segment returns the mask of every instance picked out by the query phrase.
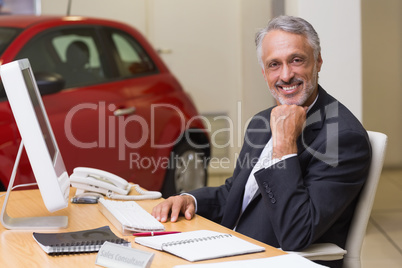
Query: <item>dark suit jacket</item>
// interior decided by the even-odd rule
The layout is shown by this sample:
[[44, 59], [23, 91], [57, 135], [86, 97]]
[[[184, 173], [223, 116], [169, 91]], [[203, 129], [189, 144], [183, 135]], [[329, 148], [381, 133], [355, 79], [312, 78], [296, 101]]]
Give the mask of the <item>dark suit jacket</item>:
[[272, 108], [263, 111], [253, 117], [247, 129], [243, 146], [232, 177], [226, 180], [225, 184], [219, 187], [206, 187], [189, 192], [197, 199], [198, 208], [197, 213], [232, 229], [236, 226], [236, 231], [276, 247], [280, 247], [285, 250], [300, 250], [313, 243], [322, 242], [331, 242], [344, 247], [350, 223], [358, 196], [367, 176], [371, 158], [371, 148], [367, 133], [360, 123], [348, 109], [327, 93], [319, 85], [319, 97], [307, 115], [306, 126], [298, 141], [298, 156], [286, 159], [268, 168], [257, 171], [255, 175], [259, 188], [256, 194], [242, 214], [241, 210], [245, 184], [265, 145], [271, 137], [269, 121]]

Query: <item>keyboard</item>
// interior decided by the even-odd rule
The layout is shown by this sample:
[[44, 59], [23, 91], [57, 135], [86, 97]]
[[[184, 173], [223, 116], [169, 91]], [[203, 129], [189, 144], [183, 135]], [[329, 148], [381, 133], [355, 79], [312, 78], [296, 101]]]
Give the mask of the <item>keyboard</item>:
[[130, 235], [134, 232], [145, 232], [160, 231], [164, 231], [165, 229], [164, 225], [157, 220], [149, 213], [140, 206], [137, 202], [133, 201], [124, 201], [108, 200], [101, 197], [98, 202], [99, 206], [99, 209], [106, 218], [124, 235]]

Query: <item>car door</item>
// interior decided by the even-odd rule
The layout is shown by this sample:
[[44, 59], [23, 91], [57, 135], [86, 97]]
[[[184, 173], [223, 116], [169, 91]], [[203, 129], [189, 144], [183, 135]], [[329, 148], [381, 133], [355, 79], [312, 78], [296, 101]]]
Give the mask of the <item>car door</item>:
[[[173, 85], [170, 73], [161, 73], [144, 48], [134, 36], [120, 29], [105, 27], [101, 31], [102, 41], [109, 52], [110, 59], [116, 70], [116, 79], [113, 83], [113, 92], [121, 97], [108, 109], [114, 111], [108, 118], [107, 129], [115, 132], [109, 133], [107, 142], [109, 147], [116, 146], [120, 169], [127, 170], [126, 177], [148, 189], [159, 190], [163, 181], [171, 147], [166, 147], [162, 149], [155, 145], [155, 140], [160, 140], [162, 136], [167, 137], [167, 143], [175, 141], [180, 132], [184, 130], [184, 127], [180, 128], [180, 124], [169, 124], [169, 111], [164, 113], [164, 118], [155, 114], [155, 106], [164, 106], [171, 102], [172, 97], [177, 90]], [[162, 119], [164, 124], [158, 124]]]

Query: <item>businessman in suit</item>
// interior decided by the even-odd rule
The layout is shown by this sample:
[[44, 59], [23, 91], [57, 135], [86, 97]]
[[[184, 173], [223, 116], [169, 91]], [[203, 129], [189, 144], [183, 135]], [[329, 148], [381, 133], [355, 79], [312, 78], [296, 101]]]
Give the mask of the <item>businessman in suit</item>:
[[[256, 37], [257, 53], [264, 78], [272, 95], [276, 98], [277, 106], [263, 111], [254, 116], [246, 131], [243, 145], [233, 175], [221, 187], [206, 187], [195, 190], [187, 194], [171, 197], [155, 207], [152, 213], [158, 220], [175, 222], [180, 213], [190, 220], [196, 213], [253, 238], [284, 250], [300, 250], [314, 243], [330, 242], [344, 247], [350, 223], [360, 191], [367, 177], [371, 156], [371, 149], [367, 133], [361, 124], [348, 109], [325, 91], [318, 83], [318, 74], [323, 63], [320, 52], [319, 38], [313, 27], [304, 19], [288, 16], [281, 16], [270, 21], [267, 27], [258, 32]], [[339, 261], [328, 265], [335, 267], [343, 264]]]

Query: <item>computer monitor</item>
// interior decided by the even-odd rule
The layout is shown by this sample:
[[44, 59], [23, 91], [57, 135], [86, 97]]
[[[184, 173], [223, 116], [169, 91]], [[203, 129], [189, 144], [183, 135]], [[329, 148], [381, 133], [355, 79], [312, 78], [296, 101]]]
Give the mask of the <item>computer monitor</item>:
[[0, 75], [18, 128], [22, 139], [18, 154], [10, 180], [6, 197], [1, 214], [1, 221], [6, 228], [13, 229], [27, 229], [36, 228], [40, 229], [57, 228], [62, 228], [67, 226], [68, 221], [66, 216], [35, 217], [27, 218], [10, 218], [6, 212], [6, 208], [8, 197], [14, 182], [16, 172], [23, 147], [25, 148], [28, 157], [43, 200], [46, 207], [50, 212], [59, 210], [68, 206], [69, 188], [70, 184], [68, 175], [54, 135], [48, 118], [28, 59], [21, 59], [0, 66]]

